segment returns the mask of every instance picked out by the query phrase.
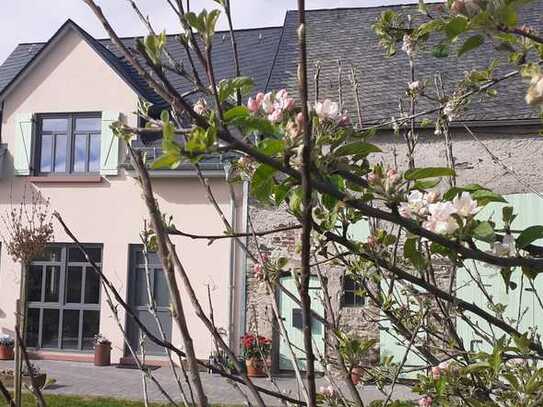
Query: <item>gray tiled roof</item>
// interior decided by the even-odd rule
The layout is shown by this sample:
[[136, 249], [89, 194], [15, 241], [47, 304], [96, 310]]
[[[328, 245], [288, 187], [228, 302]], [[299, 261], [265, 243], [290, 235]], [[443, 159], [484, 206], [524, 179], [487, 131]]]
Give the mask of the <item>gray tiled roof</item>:
[[[399, 115], [398, 108], [399, 100], [404, 94], [409, 78], [408, 60], [405, 54], [399, 50], [396, 56], [387, 59], [383, 48], [379, 46], [372, 26], [383, 11], [390, 8], [405, 15], [419, 16], [416, 5], [363, 8], [354, 8], [308, 11], [306, 15], [306, 29], [308, 45], [308, 78], [313, 84], [314, 65], [318, 60], [321, 66], [320, 81], [320, 98], [328, 97], [338, 100], [338, 80], [337, 59], [342, 60], [343, 72], [342, 86], [345, 108], [355, 117], [356, 110], [350, 78], [350, 66], [355, 67], [360, 85], [361, 110], [364, 122], [373, 122]], [[505, 57], [487, 43], [478, 49], [458, 59], [454, 56], [439, 59], [431, 56], [430, 48], [417, 52], [416, 63], [417, 79], [429, 79], [431, 84], [433, 75], [437, 70], [442, 73], [446, 88], [461, 79], [465, 71], [484, 67], [494, 58]], [[525, 104], [524, 99], [527, 85], [516, 78], [513, 86], [497, 85], [498, 97], [483, 104], [474, 102], [462, 119], [483, 121], [492, 120], [536, 119], [539, 113]], [[298, 15], [296, 11], [289, 11], [286, 16], [284, 30], [276, 62], [273, 68], [269, 89], [284, 87], [295, 88], [297, 55], [297, 43], [296, 32]], [[543, 32], [543, 0], [537, 0], [522, 9], [520, 20]], [[422, 111], [430, 106], [421, 99], [418, 109]], [[500, 72], [507, 72], [516, 68], [510, 66]], [[309, 89], [312, 96], [314, 89], [312, 84]]]
[[[241, 74], [254, 78], [256, 89], [264, 89], [268, 80], [272, 60], [277, 48], [283, 27], [270, 27], [259, 29], [236, 30], [234, 34], [240, 50], [240, 58]], [[126, 62], [117, 48], [109, 39], [96, 40], [72, 21], [68, 20], [52, 38], [54, 38], [69, 27], [78, 31], [89, 43], [141, 96], [154, 103], [161, 104], [161, 98], [151, 90], [131, 65]], [[19, 44], [0, 67], [0, 95], [6, 90], [8, 85], [22, 72], [27, 65], [49, 43]], [[230, 42], [230, 34], [226, 32], [217, 32], [214, 38], [212, 53], [214, 62], [216, 80], [234, 77], [232, 53]], [[186, 63], [187, 59], [184, 49], [178, 41], [176, 36], [168, 36], [167, 48], [176, 60]], [[185, 79], [173, 74], [168, 75], [174, 86], [181, 92], [189, 91], [192, 87]], [[135, 37], [122, 39], [127, 46], [135, 46]], [[200, 70], [201, 79], [206, 83], [204, 72]]]

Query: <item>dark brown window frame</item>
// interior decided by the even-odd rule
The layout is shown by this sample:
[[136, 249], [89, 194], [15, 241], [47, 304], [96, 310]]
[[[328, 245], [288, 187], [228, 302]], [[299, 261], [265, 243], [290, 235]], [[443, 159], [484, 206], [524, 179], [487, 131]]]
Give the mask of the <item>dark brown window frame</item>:
[[[32, 174], [36, 177], [66, 177], [99, 176], [101, 171], [88, 172], [90, 148], [87, 148], [87, 156], [85, 162], [86, 172], [73, 172], [74, 158], [74, 148], [75, 136], [80, 133], [75, 131], [75, 120], [81, 118], [95, 118], [101, 120], [101, 111], [94, 111], [92, 112], [72, 112], [42, 113], [36, 114], [34, 119], [35, 126], [33, 134]], [[52, 172], [41, 172], [41, 142], [43, 133], [42, 128], [43, 119], [58, 119], [63, 118], [68, 119], [66, 158], [66, 170], [63, 172], [54, 172], [54, 160], [51, 162]], [[99, 134], [101, 138], [101, 128], [99, 133], [94, 132], [91, 134]], [[53, 143], [52, 154], [54, 157], [54, 145]], [[84, 134], [90, 134], [88, 131]]]
[[[341, 303], [342, 307], [349, 308], [356, 308], [365, 306], [366, 301], [365, 297], [361, 296], [356, 293], [361, 287], [353, 278], [348, 275], [344, 275], [342, 281], [342, 290]], [[344, 295], [347, 293], [352, 294], [353, 301], [346, 302], [345, 300], [346, 296]], [[350, 283], [351, 283], [353, 287], [347, 287], [345, 286]]]
[[[50, 248], [57, 248], [61, 249], [61, 260], [46, 260], [40, 259], [33, 261], [28, 269], [28, 273], [30, 273], [30, 267], [34, 266], [43, 267], [42, 271], [41, 282], [42, 288], [40, 301], [33, 301], [29, 298], [27, 305], [27, 329], [29, 329], [28, 322], [29, 310], [37, 310], [39, 313], [38, 319], [37, 346], [27, 346], [33, 350], [38, 350], [60, 352], [92, 353], [92, 349], [83, 349], [83, 320], [85, 311], [89, 311], [98, 312], [98, 318], [99, 324], [97, 333], [100, 333], [101, 306], [102, 292], [99, 284], [98, 303], [85, 303], [86, 283], [86, 272], [94, 272], [91, 268], [90, 263], [82, 262], [69, 261], [68, 257], [68, 253], [71, 248], [77, 248], [76, 245], [68, 243], [54, 243], [47, 246]], [[77, 349], [63, 347], [63, 328], [64, 311], [79, 311], [78, 332], [78, 345]], [[59, 310], [58, 323], [57, 346], [53, 347], [42, 346], [43, 342], [43, 335], [44, 313], [48, 310]], [[66, 292], [68, 278], [68, 270], [70, 266], [82, 266], [84, 270], [82, 275], [81, 298], [80, 302], [68, 302]], [[59, 289], [57, 301], [46, 301], [43, 289], [46, 283], [45, 267], [57, 267], [59, 268]], [[102, 261], [96, 264], [101, 268], [103, 261], [103, 254], [104, 252], [102, 244], [82, 244], [87, 248], [95, 248], [100, 249], [101, 253]], [[27, 277], [27, 289], [30, 290], [30, 274]], [[29, 336], [29, 332], [27, 332], [27, 340]], [[30, 292], [26, 295], [30, 297]]]

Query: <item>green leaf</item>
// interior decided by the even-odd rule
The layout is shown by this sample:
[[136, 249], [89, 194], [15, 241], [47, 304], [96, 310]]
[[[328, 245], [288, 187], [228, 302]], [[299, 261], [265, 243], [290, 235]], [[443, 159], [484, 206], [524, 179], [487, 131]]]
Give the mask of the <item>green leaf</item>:
[[529, 344], [530, 346], [530, 342], [527, 337], [527, 333], [525, 333], [519, 336], [517, 335], [512, 335], [516, 346], [517, 346], [522, 353], [528, 353], [530, 349]]
[[468, 52], [478, 47], [484, 43], [484, 38], [481, 34], [477, 34], [477, 35], [472, 36], [466, 40], [462, 46], [458, 51], [458, 57], [459, 57]]
[[424, 181], [420, 180], [416, 181], [414, 185], [414, 189], [417, 189], [423, 191], [433, 188], [439, 184], [441, 180], [441, 178], [433, 178], [435, 179], [422, 180]]
[[250, 78], [245, 76], [241, 76], [231, 79], [225, 79], [220, 81], [218, 85], [218, 96], [221, 103], [227, 99], [235, 94], [238, 89], [243, 96], [252, 90], [253, 84], [253, 80]]
[[486, 242], [491, 243], [495, 241], [495, 233], [493, 228], [491, 224], [487, 221], [483, 221], [476, 226], [473, 231], [473, 237], [479, 240]]
[[284, 148], [284, 141], [282, 140], [274, 139], [270, 138], [266, 138], [261, 141], [257, 146], [258, 150], [267, 155], [272, 156], [283, 152]]
[[454, 176], [455, 172], [451, 168], [443, 167], [428, 167], [426, 168], [416, 168], [408, 170], [404, 174], [404, 178], [411, 181], [421, 179], [438, 177], [445, 176]]
[[224, 113], [223, 117], [226, 122], [229, 122], [236, 119], [242, 119], [247, 117], [251, 114], [250, 113], [246, 106], [235, 106]]
[[444, 201], [449, 201], [456, 197], [458, 194], [465, 191], [470, 192], [474, 192], [480, 190], [487, 190], [487, 188], [485, 188], [478, 184], [468, 184], [461, 187], [456, 187], [450, 188], [443, 196]]
[[164, 154], [157, 158], [151, 165], [151, 169], [155, 170], [167, 168], [171, 169], [175, 169], [180, 165], [181, 161], [181, 156], [178, 154], [168, 153], [170, 154]]
[[408, 259], [418, 271], [424, 269], [426, 263], [423, 255], [418, 251], [417, 246], [418, 238], [410, 238], [405, 241], [404, 248], [404, 257]]
[[516, 247], [519, 249], [523, 249], [529, 245], [533, 242], [539, 239], [543, 238], [543, 225], [535, 225], [527, 228], [520, 233], [516, 240]]
[[276, 171], [275, 169], [265, 164], [261, 164], [255, 171], [252, 178], [251, 185], [251, 189], [254, 196], [259, 200], [265, 202], [269, 200], [274, 184], [273, 176]]
[[508, 203], [503, 196], [489, 190], [478, 190], [471, 193], [472, 198], [477, 201], [479, 206], [483, 206], [491, 202], [503, 202]]
[[518, 22], [518, 18], [516, 9], [511, 5], [507, 5], [498, 11], [498, 15], [503, 24], [507, 26], [508, 27], [514, 27], [516, 26]]
[[440, 58], [447, 57], [449, 54], [449, 47], [446, 43], [442, 43], [437, 45], [432, 48], [432, 55], [435, 57]]
[[335, 151], [335, 155], [339, 156], [354, 155], [361, 155], [366, 156], [371, 153], [377, 153], [383, 151], [378, 147], [376, 145], [364, 142], [353, 142], [355, 143], [346, 144], [341, 146]]
[[468, 19], [463, 16], [456, 16], [450, 19], [445, 28], [447, 36], [450, 41], [454, 40], [457, 36], [466, 31], [468, 24]]

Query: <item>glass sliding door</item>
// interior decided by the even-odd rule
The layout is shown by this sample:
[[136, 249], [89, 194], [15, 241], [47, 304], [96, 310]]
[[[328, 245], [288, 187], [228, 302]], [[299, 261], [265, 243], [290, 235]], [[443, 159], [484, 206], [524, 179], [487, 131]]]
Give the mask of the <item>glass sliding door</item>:
[[[83, 254], [77, 247], [70, 245], [51, 245], [44, 256], [34, 260], [28, 270], [27, 346], [31, 348], [42, 349], [76, 351], [91, 351], [93, 347], [93, 336], [99, 333], [100, 305], [100, 280]], [[102, 248], [98, 245], [89, 245], [85, 248], [93, 261], [100, 267], [102, 260]]]

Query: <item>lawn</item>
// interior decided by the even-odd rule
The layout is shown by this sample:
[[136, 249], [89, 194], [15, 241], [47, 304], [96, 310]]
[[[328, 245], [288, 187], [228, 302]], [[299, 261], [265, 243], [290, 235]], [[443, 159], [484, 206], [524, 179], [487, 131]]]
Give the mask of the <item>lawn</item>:
[[[72, 396], [46, 395], [45, 397], [48, 407], [144, 407], [144, 403], [131, 401], [107, 398], [84, 397]], [[30, 394], [25, 394], [23, 407], [35, 407], [36, 405], [35, 399]], [[164, 407], [169, 406], [166, 404], [154, 403], [150, 403], [150, 406], [155, 407]], [[6, 407], [7, 405], [6, 401], [2, 398], [0, 398], [0, 407]]]

